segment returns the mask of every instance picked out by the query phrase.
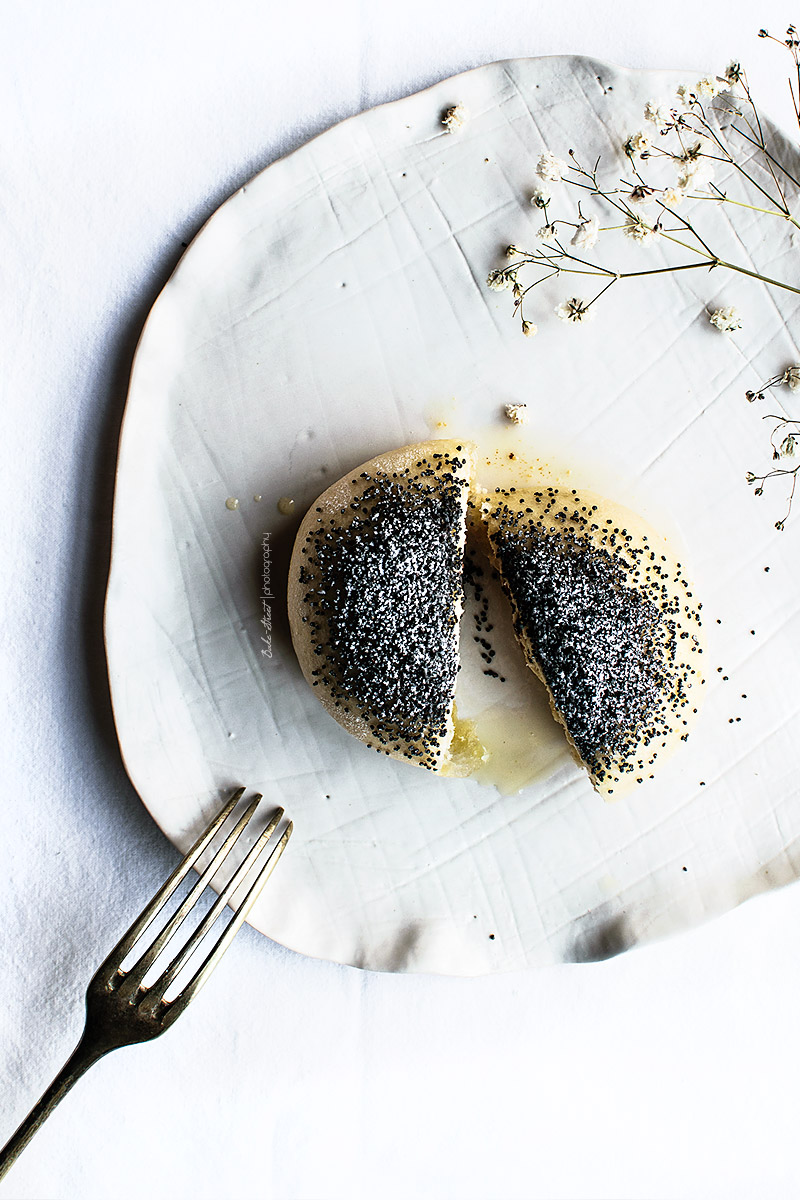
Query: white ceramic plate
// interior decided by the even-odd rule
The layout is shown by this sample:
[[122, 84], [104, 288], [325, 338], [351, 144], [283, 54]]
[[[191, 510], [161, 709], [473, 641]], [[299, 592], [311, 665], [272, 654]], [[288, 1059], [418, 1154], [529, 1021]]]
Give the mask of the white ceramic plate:
[[[668, 99], [680, 77], [664, 73], [626, 71], [579, 57], [492, 64], [344, 122], [262, 172], [223, 205], [192, 243], [149, 316], [136, 358], [120, 447], [106, 631], [114, 711], [129, 776], [158, 824], [182, 848], [227, 789], [241, 780], [287, 806], [296, 834], [251, 921], [269, 936], [303, 953], [370, 968], [469, 974], [601, 957], [694, 923], [798, 874], [796, 748], [800, 734], [797, 675], [800, 513], [781, 536], [772, 528], [784, 500], [777, 490], [755, 501], [743, 473], [766, 466], [766, 431], [744, 391], [799, 357], [790, 336], [797, 298], [716, 271], [618, 285], [588, 327], [564, 326], [552, 314], [554, 304], [582, 289], [563, 279], [548, 285], [530, 314], [541, 327], [536, 340], [524, 339], [511, 318], [509, 295], [487, 291], [485, 279], [509, 242], [529, 246], [542, 219], [528, 204], [541, 150], [602, 157], [606, 178], [624, 169], [619, 147], [641, 124], [644, 101]], [[708, 618], [710, 688], [698, 726], [685, 749], [629, 801], [605, 805], [542, 724], [547, 770], [515, 795], [471, 781], [444, 780], [370, 752], [326, 716], [302, 678], [289, 644], [280, 586], [294, 532], [306, 505], [339, 475], [384, 449], [440, 433], [464, 437], [482, 425], [500, 431], [503, 404], [528, 404], [527, 453], [573, 463], [573, 476], [678, 527]], [[702, 217], [725, 252], [795, 276], [796, 250], [784, 223], [741, 210], [734, 229], [723, 211], [707, 202]], [[263, 534], [271, 535], [272, 657], [263, 655], [259, 586]], [[735, 303], [745, 316], [742, 332], [730, 338], [710, 327], [704, 306]], [[661, 248], [637, 249], [613, 233], [608, 255], [635, 253], [640, 264], [664, 265]], [[442, 130], [441, 111], [459, 102], [470, 114], [459, 135]], [[571, 215], [575, 201], [562, 187], [556, 215]], [[297, 516], [279, 515], [277, 500], [293, 497]], [[519, 703], [519, 680], [500, 702]]]

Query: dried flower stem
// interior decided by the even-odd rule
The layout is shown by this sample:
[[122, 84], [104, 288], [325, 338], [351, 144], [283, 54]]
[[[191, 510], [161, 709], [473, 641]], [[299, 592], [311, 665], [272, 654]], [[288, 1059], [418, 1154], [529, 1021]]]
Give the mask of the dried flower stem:
[[[689, 219], [684, 217], [655, 193], [652, 197], [660, 209], [662, 218], [666, 215], [677, 223], [675, 227], [666, 228], [660, 220], [652, 227], [659, 237], [697, 256], [698, 261], [633, 271], [619, 271], [576, 255], [553, 233], [553, 244], [539, 251], [517, 251], [513, 262], [504, 272], [514, 289], [514, 314], [525, 320], [524, 299], [532, 289], [554, 277], [563, 274], [598, 276], [608, 281], [584, 307], [589, 308], [617, 281], [702, 268], [710, 269], [721, 268], [759, 280], [765, 283], [800, 295], [800, 288], [720, 257], [715, 252]], [[591, 171], [581, 166], [574, 153], [570, 151], [569, 175], [563, 181], [604, 201], [624, 217], [627, 225], [641, 219], [634, 206], [622, 199], [622, 188], [606, 189], [599, 183], [597, 171], [599, 161]], [[555, 231], [561, 225], [576, 229], [578, 223], [549, 217], [550, 200], [541, 205], [547, 228]], [[524, 267], [540, 268], [542, 275], [523, 289], [517, 282], [517, 272]], [[641, 187], [648, 187], [635, 165], [632, 171]], [[679, 236], [685, 232], [695, 239], [696, 245]], [[630, 192], [631, 183], [623, 179], [619, 182]], [[626, 227], [613, 225], [605, 227], [605, 231]]]
[[[767, 414], [763, 419], [776, 421], [770, 439], [773, 450], [773, 459], [777, 460], [794, 454], [797, 441], [800, 440], [800, 420], [784, 417], [777, 414]], [[796, 490], [800, 463], [792, 467], [776, 467], [760, 476], [748, 471], [746, 478], [748, 483], [757, 485], [754, 492], [756, 496], [763, 495], [764, 483], [777, 478], [792, 479], [784, 516], [774, 523], [777, 531], [782, 531], [791, 512]], [[776, 437], [779, 433], [783, 435], [780, 444], [776, 444]]]
[[[767, 148], [756, 106], [751, 96], [744, 71], [739, 80], [754, 114], [755, 129], [742, 110], [729, 106], [712, 106], [713, 111], [743, 118], [750, 131], [749, 135], [733, 123], [731, 127], [759, 150], [764, 156], [779, 197], [775, 199], [735, 157], [709, 121], [701, 102], [696, 99], [692, 102], [688, 113], [678, 118], [679, 128], [687, 131], [694, 135], [711, 139], [719, 150], [718, 156], [703, 153], [703, 157], [732, 166], [759, 192], [773, 205], [772, 211], [800, 226], [791, 216], [784, 193], [774, 169], [775, 165], [798, 186], [797, 182], [785, 166], [773, 157]], [[717, 198], [727, 199], [723, 192]]]
[[787, 49], [792, 57], [795, 66], [794, 79], [789, 79], [789, 89], [796, 118], [800, 125], [800, 43], [797, 38], [797, 32], [793, 24], [787, 28], [785, 40], [781, 40], [769, 34], [766, 29], [760, 29], [759, 37], [766, 38]]
[[[774, 422], [770, 437], [773, 461], [794, 457], [800, 439], [800, 419], [788, 417], [779, 413], [768, 413], [761, 419]], [[791, 512], [796, 489], [800, 463], [793, 467], [776, 467], [760, 475], [748, 470], [745, 481], [755, 485], [754, 495], [759, 496], [763, 494], [765, 483], [775, 479], [792, 479], [784, 516], [774, 524], [777, 530], [782, 531]], [[767, 391], [786, 384], [793, 391], [797, 391], [800, 386], [800, 366], [792, 366], [782, 373], [772, 377], [760, 385], [757, 390], [750, 390], [745, 394], [748, 402], [763, 400]]]

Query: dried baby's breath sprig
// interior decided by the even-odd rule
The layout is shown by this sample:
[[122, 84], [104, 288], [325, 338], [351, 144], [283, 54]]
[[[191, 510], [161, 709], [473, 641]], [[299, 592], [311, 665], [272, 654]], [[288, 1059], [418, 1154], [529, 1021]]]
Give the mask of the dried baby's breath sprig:
[[800, 391], [800, 365], [791, 365], [781, 373], [777, 374], [760, 384], [757, 388], [746, 391], [745, 396], [748, 402], [764, 399], [766, 391], [781, 385], [787, 385], [792, 392]]
[[[534, 336], [538, 329], [524, 309], [536, 287], [563, 276], [579, 275], [596, 290], [562, 300], [554, 310], [560, 320], [581, 325], [595, 315], [598, 300], [620, 281], [691, 270], [724, 271], [758, 280], [770, 287], [800, 295], [800, 285], [768, 276], [753, 266], [725, 258], [716, 250], [716, 232], [701, 218], [721, 208], [742, 208], [800, 229], [800, 216], [793, 213], [800, 187], [800, 177], [791, 160], [781, 161], [767, 137], [742, 64], [734, 59], [720, 72], [677, 87], [672, 100], [652, 99], [644, 107], [645, 126], [619, 141], [626, 158], [628, 176], [608, 185], [599, 181], [599, 157], [592, 168], [582, 165], [572, 148], [563, 160], [548, 148], [539, 155], [535, 168], [539, 182], [529, 201], [545, 218], [536, 235], [536, 249], [508, 246], [511, 264], [488, 274], [489, 288], [512, 292], [514, 312], [526, 337]], [[800, 419], [769, 414], [764, 420], [772, 421], [771, 447], [775, 466], [764, 474], [746, 473], [758, 496], [763, 495], [765, 484], [781, 477], [791, 481], [788, 510], [775, 527], [782, 529], [792, 507], [800, 462], [800, 432]], [[674, 260], [662, 266], [623, 271], [613, 260], [611, 231], [619, 231], [641, 248], [657, 244]], [[790, 85], [796, 117], [800, 126], [800, 40], [793, 25], [782, 42], [763, 29], [758, 34], [784, 46], [792, 56], [794, 70]], [[747, 393], [748, 401], [763, 400], [766, 392], [779, 385], [800, 393], [800, 364], [794, 365]], [[550, 188], [558, 182], [576, 190], [581, 197], [574, 220], [556, 213]], [[732, 305], [706, 309], [709, 323], [728, 335], [743, 328], [739, 310]], [[733, 179], [724, 189], [714, 180], [720, 170]], [[671, 180], [650, 173], [661, 166], [673, 172]], [[582, 204], [591, 202], [598, 211], [584, 212]]]
[[[797, 445], [800, 440], [800, 421], [774, 413], [765, 415], [763, 419], [773, 421], [774, 425], [771, 435], [772, 455], [774, 462], [795, 457]], [[748, 470], [746, 477], [747, 483], [757, 485], [754, 489], [754, 495], [762, 496], [765, 483], [778, 479], [790, 481], [786, 510], [782, 518], [775, 522], [775, 529], [782, 531], [791, 513], [797, 485], [798, 472], [800, 472], [800, 462], [791, 467], [776, 467], [760, 475]]]
[[[673, 134], [676, 146], [652, 144], [646, 134], [633, 134], [623, 146], [632, 162], [638, 164], [645, 158], [671, 157], [678, 172], [678, 186], [721, 204], [729, 204], [780, 217], [800, 227], [787, 202], [787, 182], [800, 189], [800, 181], [787, 163], [776, 158], [766, 140], [760, 117], [742, 63], [732, 60], [721, 74], [702, 78], [692, 85], [682, 84], [676, 89], [675, 104], [666, 114], [663, 106], [651, 101], [645, 107], [645, 119], [659, 121], [661, 135]], [[756, 193], [752, 198], [740, 198], [723, 192], [712, 184], [716, 163], [731, 166]], [[800, 124], [800, 44], [791, 25], [783, 45], [789, 49], [794, 63], [794, 80], [790, 80], [794, 109]], [[770, 180], [765, 186], [753, 175], [750, 159], [758, 157], [770, 175]], [[725, 132], [712, 115], [725, 125]], [[765, 29], [760, 36], [770, 37]], [[745, 144], [735, 144], [740, 137]]]
[[[781, 217], [800, 228], [787, 203], [786, 184], [800, 185], [792, 170], [773, 155], [766, 139], [758, 110], [752, 95], [744, 68], [740, 62], [732, 60], [714, 82], [718, 88], [713, 96], [708, 95], [713, 83], [708, 78], [689, 88], [678, 89], [683, 111], [678, 116], [675, 128], [681, 141], [697, 135], [701, 140], [701, 147], [692, 146], [693, 155], [687, 154], [689, 147], [683, 147], [687, 160], [693, 157], [703, 163], [700, 174], [684, 165], [683, 176], [691, 180], [695, 188], [705, 187], [714, 200]], [[730, 196], [709, 185], [712, 177], [708, 170], [715, 160], [733, 167], [758, 194], [756, 204]], [[741, 137], [760, 159], [770, 175], [770, 181], [765, 187], [753, 176], [749, 161], [710, 118], [712, 112], [725, 120], [727, 133]], [[800, 94], [790, 81], [795, 111], [800, 123]], [[796, 45], [792, 50], [795, 63], [795, 75], [800, 74], [800, 62]], [[759, 36], [770, 36], [763, 29]]]
[[[800, 419], [789, 417], [782, 413], [768, 413], [761, 419], [771, 422], [770, 445], [773, 462], [795, 458], [800, 440]], [[778, 479], [791, 480], [786, 513], [776, 524], [776, 529], [783, 529], [792, 509], [800, 463], [793, 466], [775, 467], [761, 475], [748, 471], [745, 478], [748, 483], [757, 485], [754, 491], [755, 496], [763, 495], [765, 483]], [[783, 386], [794, 392], [800, 391], [800, 365], [793, 365], [745, 393], [747, 401], [751, 403], [763, 400], [767, 391]]]
[[793, 24], [788, 26], [785, 37], [781, 39], [773, 36], [763, 27], [759, 32], [759, 37], [766, 38], [787, 49], [791, 56], [794, 64], [794, 70], [789, 82], [793, 106], [798, 124], [800, 124], [800, 43], [797, 30]]
[[[582, 166], [574, 151], [570, 150], [563, 180], [568, 185], [605, 204], [617, 218], [617, 223], [602, 226], [595, 214], [588, 218], [579, 201], [576, 221], [551, 217], [548, 204], [542, 206], [548, 222], [535, 233], [540, 246], [534, 250], [515, 247], [519, 253], [509, 267], [490, 273], [489, 286], [496, 290], [511, 288], [514, 298], [514, 313], [523, 321], [529, 319], [523, 307], [532, 290], [551, 279], [569, 274], [594, 277], [601, 286], [595, 295], [583, 301], [587, 311], [619, 280], [700, 269], [724, 268], [800, 294], [800, 289], [720, 257], [691, 221], [675, 210], [686, 194], [683, 188], [660, 187], [646, 183], [636, 165], [632, 162], [633, 180], [622, 180], [619, 187], [605, 188], [598, 179], [599, 158], [591, 170]], [[604, 231], [622, 229], [637, 245], [646, 246], [656, 240], [678, 247], [688, 255], [688, 260], [661, 267], [623, 271], [584, 256]], [[686, 162], [694, 165], [700, 161], [702, 141], [696, 139], [684, 147]], [[659, 211], [646, 221], [633, 198], [650, 200]], [[520, 275], [534, 272], [535, 278], [524, 287], [520, 281]], [[568, 243], [560, 230], [565, 227], [574, 231]], [[563, 318], [579, 323], [583, 318], [570, 315]]]
[[[787, 182], [800, 186], [789, 168], [775, 159], [767, 143], [742, 63], [732, 60], [720, 74], [705, 76], [692, 85], [679, 85], [672, 106], [651, 99], [643, 111], [646, 123], [660, 131], [656, 141], [643, 129], [633, 132], [622, 145], [632, 175], [615, 186], [602, 185], [598, 177], [599, 158], [591, 170], [581, 165], [572, 149], [565, 160], [546, 148], [537, 159], [536, 173], [545, 186], [534, 191], [530, 202], [544, 213], [545, 223], [536, 230], [537, 250], [516, 247], [518, 254], [503, 280], [489, 276], [495, 289], [512, 288], [515, 313], [521, 322], [530, 321], [523, 305], [534, 287], [567, 273], [595, 277], [600, 289], [584, 302], [587, 310], [619, 280], [698, 269], [722, 269], [762, 281], [769, 286], [800, 294], [800, 287], [724, 257], [713, 248], [713, 235], [702, 230], [693, 211], [691, 220], [677, 210], [688, 200], [704, 200], [718, 206], [731, 205], [782, 218], [800, 230], [787, 202]], [[659, 241], [664, 249], [682, 251], [679, 261], [659, 268], [623, 271], [608, 262], [609, 248], [603, 238], [604, 262], [585, 257], [605, 232], [620, 229], [636, 244], [645, 248]], [[549, 185], [562, 182], [611, 210], [611, 222], [602, 226], [598, 214], [585, 215], [578, 203], [577, 221], [554, 216]], [[738, 198], [713, 183], [718, 165], [735, 168], [744, 182], [755, 189], [756, 197]], [[708, 314], [715, 325], [729, 333], [741, 327], [740, 320], [722, 309]], [[669, 163], [675, 172], [674, 183], [644, 176], [656, 162]], [[800, 44], [791, 26], [786, 43], [793, 55], [800, 81]], [[754, 176], [751, 161], [759, 156], [769, 175], [767, 182]], [[533, 281], [523, 285], [520, 278], [533, 272]], [[743, 140], [737, 145], [729, 144], [731, 133]], [[796, 107], [800, 123], [800, 90]]]

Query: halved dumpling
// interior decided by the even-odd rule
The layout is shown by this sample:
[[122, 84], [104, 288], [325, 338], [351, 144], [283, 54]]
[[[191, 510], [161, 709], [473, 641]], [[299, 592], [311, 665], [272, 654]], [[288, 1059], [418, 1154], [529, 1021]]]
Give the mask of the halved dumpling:
[[298, 531], [289, 572], [288, 609], [293, 643], [304, 674], [328, 712], [349, 732], [377, 750], [434, 771], [460, 772], [450, 753], [454, 732], [454, 695], [459, 662], [459, 624], [463, 608], [462, 576], [468, 494], [473, 470], [471, 446], [450, 439], [407, 446], [375, 457], [334, 484], [313, 505]]
[[290, 568], [288, 603], [293, 642], [303, 671], [325, 708], [349, 732], [377, 750], [445, 775], [468, 775], [487, 757], [471, 723], [458, 721], [454, 701], [459, 661], [459, 624], [463, 609], [462, 575], [467, 517], [472, 537], [481, 542], [498, 572], [511, 605], [515, 631], [528, 665], [547, 687], [554, 716], [564, 728], [570, 746], [598, 792], [615, 797], [653, 775], [654, 764], [687, 737], [702, 682], [699, 604], [664, 538], [630, 512], [588, 492], [526, 483], [488, 493], [474, 486], [471, 446], [444, 439], [410, 446], [375, 457], [333, 485], [313, 504], [298, 533]]
[[547, 686], [554, 715], [562, 724], [578, 761], [585, 767], [597, 792], [614, 797], [652, 776], [654, 764], [687, 736], [702, 680], [699, 604], [694, 603], [692, 589], [680, 564], [670, 555], [664, 539], [633, 514], [589, 493], [559, 487], [526, 487], [524, 491], [513, 487], [475, 495], [471, 521], [488, 537], [490, 555], [511, 603], [515, 630], [529, 666]]

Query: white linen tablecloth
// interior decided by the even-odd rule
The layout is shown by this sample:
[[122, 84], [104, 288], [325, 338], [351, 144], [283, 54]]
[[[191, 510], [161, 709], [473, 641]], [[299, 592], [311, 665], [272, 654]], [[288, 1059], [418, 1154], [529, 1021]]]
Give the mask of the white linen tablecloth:
[[[627, 65], [713, 71], [740, 57], [765, 108], [789, 126], [784, 61], [756, 35], [759, 22], [781, 32], [795, 14], [771, 3], [756, 11], [743, 0], [646, 8], [632, 2], [555, 4], [406, 1], [403, 5], [173, 2], [115, 6], [77, 0], [5, 5], [0, 52], [2, 390], [3, 700], [2, 965], [0, 974], [1, 1140], [12, 1132], [71, 1050], [82, 1028], [83, 992], [93, 969], [178, 858], [136, 798], [122, 767], [110, 713], [101, 628], [117, 438], [133, 350], [147, 311], [188, 241], [221, 201], [263, 166], [342, 118], [478, 64], [510, 57], [577, 51]], [[457, 1198], [786, 1197], [798, 1195], [796, 1063], [800, 1052], [800, 890], [794, 886], [759, 899], [689, 935], [602, 963], [472, 980], [372, 974], [301, 958], [246, 928], [201, 996], [163, 1040], [106, 1057], [77, 1085], [0, 1186], [0, 1197], [102, 1199], [118, 1191], [160, 1198]]]

